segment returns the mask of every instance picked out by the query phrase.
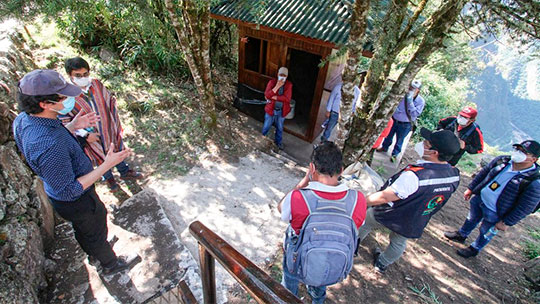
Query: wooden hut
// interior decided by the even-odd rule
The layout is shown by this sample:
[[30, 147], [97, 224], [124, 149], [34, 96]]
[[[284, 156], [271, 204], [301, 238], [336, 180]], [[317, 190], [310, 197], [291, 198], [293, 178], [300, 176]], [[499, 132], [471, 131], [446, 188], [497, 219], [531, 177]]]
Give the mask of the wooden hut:
[[[214, 6], [211, 11], [211, 17], [237, 24], [239, 33], [238, 88], [235, 106], [244, 112], [260, 121], [264, 121], [264, 90], [269, 80], [276, 77], [279, 67], [286, 66], [289, 70], [289, 79], [293, 84], [294, 113], [288, 116], [284, 126], [285, 131], [310, 142], [321, 132], [321, 124], [324, 120], [326, 103], [332, 89], [341, 79], [342, 61], [333, 61], [320, 67], [321, 60], [334, 52], [346, 42], [350, 27], [348, 23], [350, 13], [342, 0], [332, 1], [308, 0], [267, 0], [263, 13], [257, 13], [257, 8], [251, 6], [250, 0], [228, 0]], [[371, 53], [366, 51], [363, 55], [371, 57]], [[261, 2], [253, 0], [253, 6]]]

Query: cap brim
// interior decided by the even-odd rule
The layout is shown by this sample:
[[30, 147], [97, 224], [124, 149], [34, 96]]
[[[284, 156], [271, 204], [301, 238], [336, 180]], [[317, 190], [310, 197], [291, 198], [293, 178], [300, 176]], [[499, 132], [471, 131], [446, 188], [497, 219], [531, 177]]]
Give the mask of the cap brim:
[[428, 140], [432, 139], [431, 138], [431, 136], [433, 132], [423, 127], [420, 130], [420, 135], [424, 138]]
[[77, 86], [67, 83], [66, 82], [66, 87], [65, 87], [57, 92], [59, 94], [61, 94], [70, 97], [75, 97], [79, 96], [82, 92], [82, 90]]

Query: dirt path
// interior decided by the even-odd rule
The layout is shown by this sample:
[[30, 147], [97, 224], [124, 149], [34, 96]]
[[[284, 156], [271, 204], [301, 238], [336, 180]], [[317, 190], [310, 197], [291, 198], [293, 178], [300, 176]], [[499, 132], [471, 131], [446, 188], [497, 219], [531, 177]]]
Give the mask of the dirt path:
[[[540, 220], [538, 215], [530, 216], [520, 223], [495, 237], [478, 257], [464, 260], [455, 251], [465, 245], [454, 243], [445, 239], [443, 235], [444, 231], [457, 229], [463, 224], [469, 209], [469, 202], [463, 199], [462, 195], [471, 179], [469, 175], [463, 175], [459, 189], [442, 210], [432, 218], [421, 239], [409, 241], [405, 254], [382, 275], [372, 269], [372, 253], [376, 247], [386, 248], [388, 241], [388, 232], [383, 230], [374, 230], [363, 242], [352, 272], [346, 280], [329, 288], [326, 303], [535, 303], [523, 275], [523, 265], [527, 260], [523, 255], [522, 244], [529, 228], [538, 227]], [[276, 246], [276, 253], [273, 259], [274, 263], [266, 268], [277, 281], [281, 278], [281, 250]], [[247, 298], [241, 289], [237, 288], [232, 293], [230, 303], [246, 303]], [[477, 236], [479, 230], [475, 230], [466, 242], [468, 246]], [[310, 303], [310, 298], [302, 288], [301, 295], [305, 303]], [[412, 160], [406, 156], [405, 162]]]

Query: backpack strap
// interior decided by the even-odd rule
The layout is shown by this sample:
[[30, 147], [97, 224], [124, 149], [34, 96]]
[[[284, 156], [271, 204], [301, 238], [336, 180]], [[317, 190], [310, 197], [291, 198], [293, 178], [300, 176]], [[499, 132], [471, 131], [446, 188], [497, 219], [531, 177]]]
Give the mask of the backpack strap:
[[[315, 194], [313, 190], [309, 189], [301, 189], [300, 192], [302, 196], [310, 214], [311, 214], [315, 211], [328, 211], [333, 212], [337, 211], [348, 215], [352, 217], [352, 213], [353, 213], [357, 203], [358, 196], [355, 191], [351, 189], [347, 190], [347, 194], [342, 198], [337, 200], [330, 200], [322, 198]], [[349, 212], [349, 205], [352, 208]]]
[[460, 137], [464, 139], [469, 137], [472, 133], [473, 132], [476, 130], [478, 126], [473, 122], [467, 131], [468, 132], [466, 132], [460, 136]]

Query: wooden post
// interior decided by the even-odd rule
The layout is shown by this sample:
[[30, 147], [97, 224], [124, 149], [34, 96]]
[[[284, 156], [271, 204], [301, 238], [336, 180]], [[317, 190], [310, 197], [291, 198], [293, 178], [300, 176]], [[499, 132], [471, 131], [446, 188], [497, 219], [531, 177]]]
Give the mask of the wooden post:
[[216, 296], [215, 273], [215, 262], [213, 258], [203, 245], [199, 244], [199, 255], [201, 275], [203, 290], [203, 296], [205, 304], [216, 304]]

